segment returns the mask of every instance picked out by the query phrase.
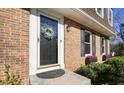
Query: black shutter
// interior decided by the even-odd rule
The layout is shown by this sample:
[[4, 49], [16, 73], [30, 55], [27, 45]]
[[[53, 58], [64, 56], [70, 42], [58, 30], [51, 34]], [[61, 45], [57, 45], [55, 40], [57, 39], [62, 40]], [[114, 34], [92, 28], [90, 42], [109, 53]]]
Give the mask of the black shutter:
[[109, 40], [105, 39], [105, 53], [108, 54], [108, 41]]
[[95, 55], [96, 53], [96, 37], [94, 33], [92, 33], [92, 54]]
[[85, 56], [85, 42], [84, 44], [85, 40], [85, 35], [84, 37], [85, 33], [84, 29], [81, 29], [81, 56]]
[[100, 36], [100, 54], [102, 54], [102, 36]]

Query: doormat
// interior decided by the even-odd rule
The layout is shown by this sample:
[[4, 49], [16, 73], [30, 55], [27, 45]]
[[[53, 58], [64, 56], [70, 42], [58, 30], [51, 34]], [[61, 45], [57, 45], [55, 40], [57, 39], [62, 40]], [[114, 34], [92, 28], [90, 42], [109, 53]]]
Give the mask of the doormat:
[[59, 77], [65, 74], [65, 71], [61, 69], [56, 69], [58, 70], [54, 70], [41, 73], [36, 74], [37, 77], [45, 79], [50, 79]]

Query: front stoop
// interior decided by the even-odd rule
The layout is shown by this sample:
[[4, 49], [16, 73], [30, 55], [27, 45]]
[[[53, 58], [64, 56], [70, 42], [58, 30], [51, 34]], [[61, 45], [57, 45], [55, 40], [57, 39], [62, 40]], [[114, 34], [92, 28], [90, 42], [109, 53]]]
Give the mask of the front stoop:
[[[64, 72], [64, 74], [58, 77], [51, 78], [47, 78], [47, 75], [45, 79], [44, 77], [42, 78], [43, 77], [39, 77], [36, 75], [31, 75], [30, 78], [30, 84], [33, 85], [91, 85], [91, 80], [83, 76], [77, 74], [73, 72], [71, 72], [67, 70], [63, 70]], [[55, 69], [55, 71], [50, 71], [45, 73], [50, 74], [56, 75], [54, 74], [58, 75], [58, 73]], [[40, 73], [43, 75], [45, 74]], [[51, 77], [53, 76], [51, 75], [50, 75]]]

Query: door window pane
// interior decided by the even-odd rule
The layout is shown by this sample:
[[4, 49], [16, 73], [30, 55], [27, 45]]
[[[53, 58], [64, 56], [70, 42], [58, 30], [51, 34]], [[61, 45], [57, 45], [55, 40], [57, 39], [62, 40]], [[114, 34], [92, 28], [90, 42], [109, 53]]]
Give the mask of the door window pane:
[[45, 65], [56, 64], [58, 59], [57, 60], [58, 56], [58, 42], [57, 44], [58, 40], [58, 21], [55, 20], [41, 15], [40, 18], [40, 65]]
[[52, 19], [44, 16], [41, 16], [40, 24], [41, 22], [40, 26], [41, 24], [41, 35], [45, 36], [44, 37], [44, 38], [49, 39], [53, 39], [57, 38], [58, 32], [57, 33], [58, 27], [58, 21]]

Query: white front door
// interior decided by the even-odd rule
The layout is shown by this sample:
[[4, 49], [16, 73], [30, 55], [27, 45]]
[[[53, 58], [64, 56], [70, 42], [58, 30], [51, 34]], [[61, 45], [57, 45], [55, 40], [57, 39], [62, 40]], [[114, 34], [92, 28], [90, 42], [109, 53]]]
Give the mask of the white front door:
[[29, 58], [30, 66], [29, 64], [30, 71], [30, 75], [33, 74], [45, 71], [61, 68], [64, 68], [64, 31], [63, 20], [63, 16], [59, 16], [54, 13], [51, 13], [50, 9], [49, 12], [47, 9], [47, 11], [43, 9], [39, 10], [37, 9], [33, 9], [31, 10], [30, 21], [30, 46], [29, 50], [30, 54], [29, 53]]

